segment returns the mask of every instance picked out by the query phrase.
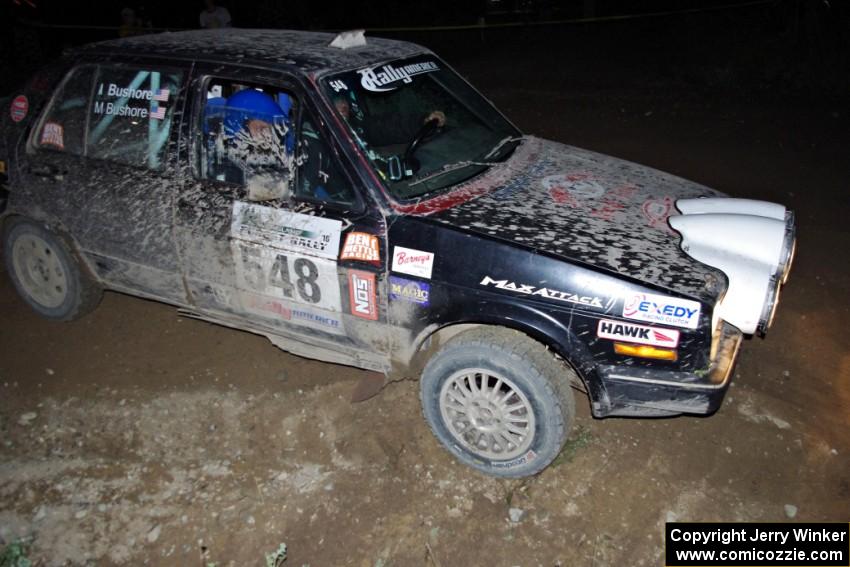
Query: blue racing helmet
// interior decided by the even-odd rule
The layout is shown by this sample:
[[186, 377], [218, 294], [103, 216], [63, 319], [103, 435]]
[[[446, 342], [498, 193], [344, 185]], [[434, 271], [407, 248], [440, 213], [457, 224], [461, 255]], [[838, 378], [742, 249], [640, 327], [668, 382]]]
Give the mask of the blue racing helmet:
[[257, 119], [273, 124], [276, 118], [287, 118], [286, 113], [270, 95], [253, 89], [245, 89], [234, 94], [227, 99], [225, 106], [224, 126], [225, 134], [229, 136], [234, 136], [241, 131], [248, 120]]

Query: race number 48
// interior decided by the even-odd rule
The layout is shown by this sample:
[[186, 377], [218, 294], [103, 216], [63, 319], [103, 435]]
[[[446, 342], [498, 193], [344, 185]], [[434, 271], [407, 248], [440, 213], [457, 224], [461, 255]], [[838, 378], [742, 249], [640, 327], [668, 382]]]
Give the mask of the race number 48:
[[340, 311], [339, 285], [334, 262], [317, 258], [308, 258], [295, 254], [241, 243], [236, 246], [237, 282], [240, 288], [274, 298], [281, 298], [296, 302], [310, 304], [330, 310]]

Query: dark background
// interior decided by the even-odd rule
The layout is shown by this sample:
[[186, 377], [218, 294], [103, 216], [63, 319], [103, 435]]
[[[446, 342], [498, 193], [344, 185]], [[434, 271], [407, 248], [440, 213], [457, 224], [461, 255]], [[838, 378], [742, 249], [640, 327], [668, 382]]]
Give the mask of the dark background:
[[[220, 1], [232, 14], [234, 26], [333, 30], [363, 27], [373, 34], [420, 42], [443, 54], [450, 62], [474, 55], [522, 52], [532, 59], [539, 52], [559, 51], [568, 65], [620, 75], [630, 81], [685, 80], [691, 88], [741, 97], [801, 96], [813, 101], [845, 99], [850, 71], [850, 6], [847, 0], [778, 0], [770, 2], [671, 0], [499, 0], [406, 2], [401, 0], [320, 0], [306, 3], [274, 0]], [[118, 36], [122, 8], [134, 8], [144, 33], [197, 27], [202, 2], [177, 3], [167, 0], [128, 1], [0, 0], [0, 50], [4, 63], [0, 94], [6, 94], [42, 63], [60, 54], [66, 47]], [[482, 24], [498, 26], [481, 29], [397, 30], [380, 28], [468, 26]], [[706, 9], [682, 14], [649, 16], [615, 20], [610, 17]], [[592, 22], [547, 24], [542, 22], [585, 18], [596, 19]]]
[[[659, 565], [665, 524], [671, 521], [846, 521], [850, 503], [850, 368], [846, 323], [850, 316], [850, 197], [850, 112], [848, 108], [848, 8], [840, 2], [785, 0], [736, 9], [579, 24], [535, 25], [540, 19], [583, 17], [585, 2], [533, 4], [531, 11], [483, 14], [487, 23], [525, 22], [517, 27], [411, 32], [370, 32], [425, 43], [458, 69], [523, 131], [658, 168], [740, 197], [777, 201], [795, 211], [798, 230], [797, 258], [768, 338], [744, 343], [731, 388], [718, 414], [705, 418], [593, 420], [585, 396], [577, 397], [577, 420], [563, 456], [537, 478], [508, 482], [488, 479], [458, 464], [439, 447], [419, 414], [418, 383], [402, 381], [362, 404], [349, 404], [350, 391], [365, 372], [290, 356], [260, 337], [177, 316], [172, 307], [109, 292], [93, 314], [72, 324], [44, 321], [26, 307], [4, 274], [0, 279], [0, 352], [15, 356], [0, 356], [0, 549], [10, 535], [32, 538], [31, 558], [38, 564], [197, 564], [253, 564], [284, 540], [293, 565]], [[65, 46], [117, 36], [121, 3], [40, 1], [35, 8], [0, 0], [4, 67], [0, 77], [0, 96]], [[284, 10], [294, 2], [254, 3], [229, 2], [236, 26], [273, 25], [271, 7], [286, 27], [332, 28], [474, 24], [487, 7], [468, 3], [302, 2], [298, 15]], [[200, 5], [146, 3], [154, 27], [195, 27]], [[594, 2], [596, 16], [699, 7], [697, 1]], [[43, 24], [108, 25], [110, 29], [55, 28]], [[203, 472], [217, 463], [231, 463], [224, 476]], [[510, 507], [525, 511], [519, 524], [510, 520]]]

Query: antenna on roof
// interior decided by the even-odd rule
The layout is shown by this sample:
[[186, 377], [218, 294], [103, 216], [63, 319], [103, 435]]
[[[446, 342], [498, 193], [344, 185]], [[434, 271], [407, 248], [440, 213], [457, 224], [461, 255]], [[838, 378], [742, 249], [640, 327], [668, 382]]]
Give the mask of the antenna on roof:
[[340, 32], [332, 41], [328, 46], [343, 49], [347, 49], [353, 47], [363, 46], [367, 44], [366, 39], [364, 35], [365, 31], [364, 29], [360, 29], [356, 30], [351, 30]]

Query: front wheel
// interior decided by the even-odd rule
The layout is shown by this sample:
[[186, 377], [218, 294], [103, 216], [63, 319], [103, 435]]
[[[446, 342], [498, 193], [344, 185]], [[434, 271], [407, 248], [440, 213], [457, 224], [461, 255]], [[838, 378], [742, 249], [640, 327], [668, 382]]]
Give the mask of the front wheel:
[[513, 478], [534, 475], [551, 463], [559, 453], [568, 435], [574, 413], [574, 398], [569, 386], [572, 370], [559, 360], [542, 345], [519, 332], [501, 328], [477, 328], [462, 333], [451, 339], [426, 365], [421, 381], [421, 400], [425, 417], [440, 443], [462, 462], [488, 475]]

